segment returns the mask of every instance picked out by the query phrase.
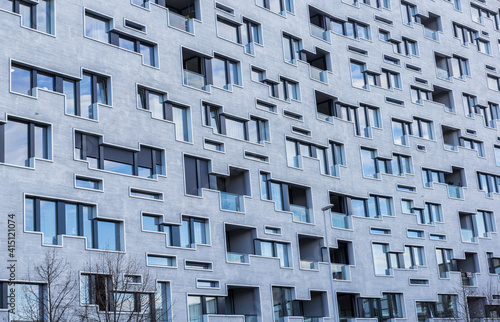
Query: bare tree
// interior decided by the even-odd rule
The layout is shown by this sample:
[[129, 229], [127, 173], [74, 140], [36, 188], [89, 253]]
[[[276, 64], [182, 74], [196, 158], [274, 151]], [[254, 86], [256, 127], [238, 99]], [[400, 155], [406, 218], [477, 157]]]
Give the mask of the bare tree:
[[166, 283], [157, 283], [155, 278], [150, 273], [140, 262], [122, 253], [113, 253], [105, 252], [100, 255], [96, 261], [88, 263], [86, 269], [81, 275], [81, 302], [83, 306], [78, 315], [81, 321], [115, 322], [122, 321], [169, 321], [170, 305], [167, 299]]
[[43, 286], [40, 291], [39, 286], [33, 287], [37, 284], [18, 284], [22, 289], [24, 296], [20, 309], [25, 317], [38, 322], [43, 314], [43, 320], [50, 322], [62, 322], [71, 321], [73, 314], [72, 310], [77, 297], [78, 292], [75, 292], [76, 283], [76, 279], [74, 275], [71, 271], [67, 260], [61, 258], [56, 249], [52, 249], [45, 252], [43, 260], [35, 265], [33, 269], [28, 269], [28, 281], [36, 281]]

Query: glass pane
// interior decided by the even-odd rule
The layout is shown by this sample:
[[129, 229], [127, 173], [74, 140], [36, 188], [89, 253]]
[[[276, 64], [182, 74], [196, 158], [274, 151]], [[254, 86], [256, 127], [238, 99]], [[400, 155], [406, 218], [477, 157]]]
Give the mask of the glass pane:
[[229, 73], [233, 84], [241, 85], [241, 83], [239, 77], [238, 68], [238, 64], [233, 62], [228, 61], [229, 67]]
[[299, 167], [300, 165], [298, 158], [296, 147], [296, 142], [290, 140], [286, 140], [286, 145], [287, 163], [288, 165], [294, 167]]
[[97, 225], [98, 243], [98, 249], [113, 250], [120, 250], [119, 245], [117, 239], [118, 238], [117, 233], [117, 224], [113, 222], [103, 221], [98, 221]]
[[388, 268], [387, 258], [385, 252], [385, 245], [381, 244], [372, 244], [372, 249], [374, 262], [375, 272], [376, 275], [386, 275], [386, 271], [389, 267]]
[[[38, 300], [40, 297], [40, 289], [38, 285], [34, 284], [15, 284], [15, 297], [10, 301], [14, 301], [15, 305], [15, 314], [10, 314], [8, 320], [13, 321], [33, 321], [33, 314], [40, 311], [40, 305]], [[38, 321], [38, 315], [34, 318]]]
[[23, 94], [28, 95], [32, 95], [31, 74], [31, 70], [26, 68], [15, 66], [11, 66], [11, 90], [14, 92]]
[[104, 160], [104, 170], [120, 173], [124, 174], [133, 175], [133, 167], [132, 165], [108, 160]]
[[187, 116], [187, 109], [173, 106], [172, 108], [173, 116], [173, 120], [175, 124], [176, 135], [176, 139], [184, 141], [189, 141], [188, 123]]
[[37, 6], [36, 5], [37, 14], [36, 12], [37, 24], [37, 30], [48, 33], [51, 33], [51, 2], [48, 0], [39, 0], [39, 2]]
[[71, 204], [65, 204], [65, 222], [66, 226], [65, 229], [65, 233], [66, 235], [70, 235], [77, 236], [78, 234], [78, 218], [77, 205]]
[[363, 74], [364, 70], [364, 66], [362, 64], [352, 63], [351, 64], [351, 71], [352, 85], [355, 87], [360, 88], [364, 88], [365, 84], [364, 76]]
[[86, 15], [85, 18], [85, 32], [86, 36], [103, 42], [109, 42], [109, 33], [108, 20], [94, 16]]
[[12, 0], [0, 0], [0, 8], [9, 11], [13, 11], [13, 4]]
[[380, 214], [384, 216], [392, 216], [391, 198], [380, 197], [379, 198], [379, 202]]
[[231, 137], [243, 140], [247, 139], [246, 138], [246, 136], [245, 123], [241, 121], [235, 120], [228, 118], [226, 118], [226, 134]]
[[365, 177], [374, 178], [378, 178], [378, 176], [375, 161], [376, 161], [374, 153], [374, 151], [369, 150], [361, 149], [361, 153], [363, 169], [363, 174]]
[[32, 20], [31, 9], [31, 5], [23, 4], [25, 3], [20, 2], [19, 5], [19, 13], [21, 16], [21, 22], [22, 26], [28, 27], [30, 28], [32, 27], [31, 18]]
[[108, 104], [107, 93], [107, 80], [104, 78], [98, 77], [97, 80], [97, 102], [100, 103], [104, 104]]
[[205, 222], [204, 222], [196, 220], [193, 222], [194, 238], [195, 243], [204, 244], [206, 244], [207, 243], [205, 230]]
[[63, 92], [65, 95], [65, 101], [66, 113], [73, 115], [76, 115], [75, 100], [75, 82], [71, 80], [65, 80], [67, 79], [63, 80]]
[[229, 40], [234, 42], [239, 43], [238, 31], [238, 27], [234, 25], [224, 22], [226, 21], [217, 20], [217, 30], [218, 36]]
[[368, 207], [368, 217], [375, 218], [379, 218], [380, 216], [377, 207], [376, 200], [375, 200], [376, 198], [372, 196], [372, 197], [369, 198], [367, 203]]
[[356, 216], [366, 217], [365, 210], [365, 201], [362, 199], [352, 199], [353, 215]]
[[144, 216], [142, 218], [143, 230], [152, 231], [159, 231], [159, 217], [155, 216], [142, 215]]
[[227, 84], [226, 67], [226, 61], [222, 59], [218, 58], [213, 58], [212, 60], [213, 76], [213, 85], [217, 87], [224, 88], [225, 88]]
[[189, 248], [191, 247], [191, 237], [190, 230], [189, 219], [187, 220], [182, 220], [182, 224], [179, 228], [180, 240], [180, 247], [184, 247]]
[[34, 211], [34, 200], [30, 198], [26, 198], [25, 203], [25, 227], [26, 231], [33, 231], [35, 230]]
[[277, 183], [271, 182], [270, 186], [271, 194], [271, 199], [275, 202], [275, 206], [276, 210], [284, 210], [283, 205], [282, 197], [282, 193], [281, 184]]
[[279, 243], [275, 243], [276, 247], [276, 256], [280, 258], [281, 266], [285, 267], [289, 267], [290, 266], [289, 262], [288, 253], [288, 248], [286, 244]]
[[146, 65], [155, 66], [154, 50], [153, 46], [140, 43], [140, 52], [143, 56], [143, 63]]
[[82, 79], [80, 82], [80, 98], [81, 116], [88, 118], [93, 118], [92, 92], [92, 76], [88, 74], [84, 74]]
[[201, 297], [199, 296], [188, 296], [188, 304], [189, 318], [189, 322], [201, 322], [202, 320], [202, 316], [203, 312], [202, 308]]
[[51, 75], [49, 75], [38, 72], [37, 75], [37, 87], [40, 88], [52, 91], [54, 91], [54, 77]]
[[29, 166], [28, 141], [28, 124], [18, 122], [10, 120], [4, 125], [5, 143], [5, 163], [23, 166]]
[[56, 202], [42, 200], [40, 203], [40, 226], [41, 224], [40, 230], [43, 234], [43, 243], [48, 244], [57, 245], [56, 218]]
[[92, 225], [93, 213], [92, 208], [87, 206], [83, 206], [82, 208], [83, 226], [83, 233], [87, 240], [87, 248], [94, 248], [93, 245], [93, 232]]
[[163, 119], [164, 118], [163, 99], [163, 95], [150, 92], [149, 95], [149, 108], [152, 113], [153, 118]]
[[274, 243], [270, 242], [259, 241], [261, 252], [261, 254], [259, 255], [270, 257], [274, 257], [274, 251], [273, 244]]
[[45, 127], [38, 126], [34, 126], [35, 153], [35, 157], [45, 159], [47, 159], [48, 155], [47, 146], [47, 128]]

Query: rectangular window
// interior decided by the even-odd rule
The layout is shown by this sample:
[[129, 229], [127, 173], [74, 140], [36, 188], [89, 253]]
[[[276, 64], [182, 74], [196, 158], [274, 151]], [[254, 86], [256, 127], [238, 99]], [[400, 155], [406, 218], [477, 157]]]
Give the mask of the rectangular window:
[[485, 191], [490, 197], [494, 193], [500, 193], [500, 176], [484, 173], [481, 172], [477, 172], [477, 174], [479, 190]]
[[418, 44], [417, 41], [402, 37], [403, 44], [404, 48], [404, 52], [406, 56], [419, 56]]
[[254, 240], [255, 250], [255, 254], [268, 257], [272, 257], [279, 258], [281, 267], [290, 267], [291, 263], [289, 259], [290, 245], [286, 243], [283, 243], [271, 241], [265, 241], [256, 239]]
[[0, 125], [0, 133], [3, 137], [4, 150], [0, 152], [0, 162], [10, 164], [28, 167], [34, 167], [34, 158], [49, 160], [50, 140], [49, 138], [50, 134], [49, 127], [45, 125], [22, 120], [13, 119], [9, 117], [6, 123]]
[[110, 18], [104, 18], [88, 12], [85, 12], [85, 35], [88, 37], [104, 42], [108, 43], [110, 40], [109, 32], [110, 30]]
[[411, 123], [402, 121], [393, 120], [392, 122], [393, 128], [393, 132], [394, 144], [400, 145], [409, 146], [409, 135], [411, 135], [412, 134], [411, 129]]
[[286, 62], [296, 65], [298, 59], [301, 59], [301, 55], [302, 45], [301, 40], [292, 37], [287, 35], [283, 35], [283, 43], [284, 57]]
[[430, 140], [433, 140], [434, 138], [433, 122], [421, 119], [415, 118], [413, 123], [412, 124], [412, 135], [422, 138]]
[[149, 253], [147, 256], [147, 265], [150, 266], [175, 267], [176, 265], [176, 258], [172, 256], [151, 255]]
[[232, 84], [241, 85], [241, 80], [240, 63], [236, 61], [230, 60], [220, 56], [215, 55], [212, 61], [212, 70], [213, 84], [211, 85], [221, 88], [232, 90]]
[[365, 76], [365, 73], [366, 65], [362, 63], [359, 63], [351, 61], [351, 74], [352, 86], [353, 86], [357, 88], [368, 88], [368, 82]]
[[50, 34], [54, 34], [53, 21], [54, 19], [53, 0], [40, 0], [37, 2], [30, 2], [6, 0], [0, 0], [0, 8], [19, 14], [21, 17], [21, 25], [25, 27], [35, 29], [42, 32]]
[[386, 244], [373, 243], [372, 246], [373, 261], [376, 275], [390, 275], [390, 273], [389, 269], [391, 265], [390, 265], [388, 253]]
[[403, 255], [404, 258], [405, 268], [412, 269], [417, 269], [419, 265], [420, 266], [425, 266], [425, 259], [424, 248], [421, 246], [405, 246], [405, 251]]
[[241, 33], [242, 42], [245, 47], [246, 53], [254, 55], [254, 44], [258, 44], [262, 45], [263, 44], [262, 40], [262, 36], [261, 27], [260, 23], [254, 22], [244, 18], [243, 20], [243, 24], [240, 29]]
[[280, 79], [280, 83], [279, 90], [281, 93], [280, 97], [285, 100], [288, 101], [292, 100], [299, 101], [300, 101], [300, 92], [299, 85], [297, 82], [281, 77]]
[[80, 176], [76, 176], [75, 179], [75, 186], [79, 188], [89, 189], [94, 190], [101, 190], [101, 192], [103, 188], [102, 185], [102, 180], [100, 179], [91, 178]]
[[379, 171], [377, 159], [376, 154], [376, 150], [372, 150], [361, 148], [361, 156], [363, 172], [363, 176], [369, 178], [379, 178]]
[[469, 61], [468, 59], [458, 56], [454, 55], [451, 59], [452, 69], [453, 76], [460, 79], [465, 79], [466, 76], [471, 76], [470, 72]]
[[217, 16], [217, 34], [218, 36], [231, 41], [237, 43], [241, 44], [242, 42], [240, 38], [240, 27], [239, 25]]
[[488, 88], [493, 90], [500, 91], [500, 78], [493, 75], [488, 74], [487, 76], [487, 80]]
[[380, 78], [381, 80], [381, 87], [389, 89], [393, 89], [396, 88], [401, 89], [402, 87], [400, 75], [399, 73], [388, 70], [382, 69], [382, 74]]

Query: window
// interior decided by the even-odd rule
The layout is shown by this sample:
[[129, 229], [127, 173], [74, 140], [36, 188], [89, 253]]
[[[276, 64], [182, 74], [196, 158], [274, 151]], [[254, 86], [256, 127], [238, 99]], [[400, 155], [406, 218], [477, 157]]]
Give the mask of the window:
[[405, 246], [405, 251], [403, 255], [404, 259], [404, 264], [405, 268], [412, 269], [417, 269], [419, 265], [420, 266], [425, 266], [425, 260], [424, 247], [420, 246]]
[[142, 55], [142, 63], [146, 65], [157, 67], [158, 66], [156, 50], [156, 44], [132, 36], [116, 30], [111, 30], [110, 27], [112, 19], [105, 17], [86, 11], [85, 14], [85, 36], [96, 40], [114, 45], [130, 51], [138, 53]]
[[494, 232], [493, 222], [493, 213], [484, 211], [479, 211], [475, 214], [465, 213], [459, 213], [462, 238], [463, 242], [477, 242], [479, 237], [483, 238], [486, 237], [491, 237], [491, 232]]
[[112, 172], [149, 178], [157, 178], [157, 175], [165, 175], [164, 162], [164, 156], [162, 150], [141, 146], [139, 151], [130, 150], [102, 143], [100, 137], [82, 132], [75, 132], [75, 159], [88, 161], [90, 168], [107, 170]]
[[278, 287], [273, 286], [272, 289], [273, 300], [274, 320], [276, 322], [283, 320], [283, 317], [290, 316], [294, 316], [294, 309], [297, 310], [297, 308], [293, 306], [294, 301], [292, 299], [292, 288]]
[[389, 170], [388, 168], [386, 173], [388, 173], [393, 174], [399, 176], [403, 176], [406, 174], [413, 174], [413, 168], [411, 158], [411, 156], [409, 156], [398, 154], [393, 154], [393, 157], [391, 161], [391, 166]]
[[444, 172], [435, 170], [427, 169], [422, 169], [422, 175], [424, 182], [424, 186], [427, 187], [432, 187], [432, 183], [443, 183], [444, 185], [445, 181]]
[[361, 297], [357, 298], [359, 311], [357, 317], [364, 318], [378, 318], [379, 321], [386, 321], [397, 318], [403, 318], [404, 305], [403, 294], [401, 293], [383, 293], [382, 298], [363, 298]]
[[380, 196], [370, 195], [369, 199], [359, 199], [351, 198], [352, 208], [352, 214], [355, 216], [371, 218], [382, 218], [382, 216], [393, 216], [392, 198], [388, 197]]
[[350, 66], [351, 64], [351, 76], [352, 86], [358, 88], [369, 89], [369, 85], [380, 86], [380, 77], [374, 73], [366, 70], [366, 64], [359, 62], [351, 61]]
[[[42, 308], [49, 303], [45, 302], [46, 297], [45, 295], [47, 291], [45, 284], [39, 284], [23, 282], [0, 282], [0, 289], [4, 290], [4, 295], [2, 295], [2, 301], [0, 304], [0, 308], [6, 312], [8, 310], [9, 314], [4, 316], [10, 321], [42, 321], [43, 318], [42, 313]], [[11, 305], [11, 303], [15, 303], [15, 305]]]
[[251, 116], [249, 120], [244, 120], [231, 117], [220, 112], [223, 109], [220, 107], [204, 104], [204, 111], [205, 125], [212, 127], [215, 133], [226, 135], [230, 137], [251, 142], [262, 144], [265, 142], [270, 142], [269, 133], [268, 121], [263, 119]]
[[490, 55], [491, 53], [491, 48], [490, 43], [488, 40], [481, 38], [477, 38], [476, 41], [477, 47], [479, 52]]
[[[181, 225], [168, 225], [164, 224], [159, 227], [167, 234], [167, 246], [172, 246], [188, 248], [196, 248], [196, 244], [209, 244], [209, 237], [208, 221], [204, 219], [183, 216]], [[152, 222], [152, 218], [148, 218], [148, 222]], [[154, 225], [150, 225], [153, 229]]]
[[474, 150], [476, 150], [479, 157], [485, 157], [484, 146], [483, 142], [463, 137], [460, 137], [460, 146], [466, 148]]
[[453, 77], [461, 79], [465, 79], [465, 76], [471, 76], [470, 72], [469, 61], [468, 59], [458, 56], [454, 55], [451, 59], [451, 61]]
[[242, 42], [240, 36], [240, 26], [237, 24], [229, 21], [218, 16], [217, 17], [217, 34], [218, 36], [231, 41], [237, 43], [241, 44]]
[[140, 86], [138, 89], [137, 100], [138, 104], [138, 108], [151, 111], [153, 118], [168, 120], [175, 124], [175, 131], [176, 139], [182, 141], [191, 142], [190, 116], [190, 112], [189, 108], [166, 100], [166, 95]]
[[436, 255], [438, 267], [439, 275], [440, 278], [449, 278], [449, 272], [452, 271], [457, 271], [457, 265], [456, 261], [453, 256], [453, 250], [449, 249], [436, 248]]
[[261, 26], [260, 24], [244, 18], [243, 20], [243, 24], [241, 28], [241, 33], [243, 44], [245, 48], [246, 53], [250, 54], [254, 54], [254, 44], [258, 44], [263, 45], [262, 37]]
[[452, 65], [452, 61], [450, 57], [444, 56], [439, 54], [435, 54], [435, 62], [437, 74], [437, 77], [440, 78], [447, 80], [452, 80], [453, 72]]
[[[57, 74], [46, 72], [28, 67], [12, 64], [11, 69], [11, 91], [31, 96], [35, 96], [35, 92], [34, 88], [39, 88], [64, 94], [65, 96], [65, 109], [67, 114], [80, 116], [91, 119], [97, 119], [97, 104], [111, 105], [110, 95], [108, 87], [109, 77], [96, 74], [84, 71], [83, 76], [81, 80], [69, 79]], [[77, 98], [77, 86], [80, 94]]]
[[488, 252], [487, 255], [489, 271], [490, 274], [496, 274], [500, 275], [500, 258], [495, 258], [491, 252]]
[[474, 113], [479, 114], [479, 109], [477, 101], [477, 97], [469, 94], [463, 93], [463, 103], [467, 118], [468, 117], [474, 118]]
[[500, 193], [500, 176], [479, 172], [477, 172], [478, 180], [479, 190], [485, 191], [490, 198], [494, 193]]
[[286, 141], [287, 163], [289, 167], [303, 168], [302, 162], [304, 156], [307, 157], [319, 159], [320, 163], [320, 173], [324, 174], [328, 174], [328, 162], [325, 148], [319, 147], [312, 144], [287, 138]]
[[390, 32], [385, 30], [379, 29], [379, 40], [385, 41], [389, 41], [391, 38]]
[[232, 85], [241, 85], [241, 77], [240, 66], [239, 62], [238, 62], [224, 58], [225, 57], [215, 55], [212, 60], [213, 86], [226, 89], [228, 90], [232, 90]]
[[289, 258], [290, 250], [290, 244], [278, 242], [255, 239], [254, 241], [255, 253], [257, 255], [269, 257], [275, 257], [280, 259], [280, 263], [281, 267], [291, 267], [291, 262]]
[[381, 80], [381, 87], [389, 89], [393, 89], [396, 88], [401, 89], [402, 87], [400, 75], [399, 73], [388, 70], [382, 69], [382, 74], [380, 78]]
[[500, 166], [500, 146], [494, 146], [494, 153], [497, 167], [498, 166]]
[[348, 19], [348, 21], [344, 21], [336, 19], [331, 19], [330, 22], [331, 26], [331, 30], [336, 33], [344, 36], [356, 39], [363, 39], [370, 40], [371, 38], [370, 28], [369, 25], [356, 21]]
[[434, 137], [433, 122], [417, 118], [415, 118], [413, 123], [412, 124], [412, 135], [425, 139], [432, 140], [434, 139]]
[[478, 33], [477, 31], [472, 29], [465, 26], [460, 25], [456, 23], [453, 23], [454, 31], [454, 35], [455, 37], [460, 39], [462, 45], [467, 47], [470, 44], [476, 45], [476, 40], [478, 37]]
[[412, 134], [411, 129], [411, 124], [413, 123], [403, 121], [393, 120], [392, 119], [393, 132], [394, 144], [400, 145], [409, 146], [409, 135], [411, 135]]
[[103, 190], [102, 183], [103, 183], [101, 179], [90, 178], [81, 176], [76, 176], [75, 179], [75, 186], [78, 188], [88, 189], [95, 190]]
[[54, 34], [54, 17], [53, 0], [41, 0], [37, 2], [14, 1], [10, 0], [2, 0], [0, 3], [0, 8], [19, 14], [21, 17], [21, 25], [25, 27], [35, 29], [42, 32], [50, 34]]
[[432, 100], [432, 93], [431, 91], [420, 88], [411, 85], [410, 89], [411, 99], [413, 103], [419, 104], [423, 104], [423, 100]]
[[282, 77], [280, 79], [280, 90], [282, 93], [282, 95], [280, 95], [284, 100], [288, 101], [292, 100], [299, 101], [301, 100], [300, 95], [299, 83]]
[[375, 270], [375, 275], [392, 275], [392, 269], [396, 268], [404, 268], [404, 264], [402, 261], [400, 254], [389, 251], [389, 244], [373, 243], [372, 248], [373, 261]]
[[408, 3], [402, 2], [401, 5], [402, 16], [402, 20], [403, 24], [411, 26], [413, 25], [413, 21], [415, 21], [417, 13], [417, 7], [414, 5]]
[[433, 225], [438, 222], [443, 222], [442, 212], [440, 204], [426, 202], [423, 209], [412, 208], [411, 212], [417, 214], [417, 223], [422, 224]]
[[418, 230], [408, 229], [407, 232], [407, 237], [412, 238], [425, 238], [425, 232], [422, 230]]
[[43, 232], [43, 244], [50, 245], [62, 245], [62, 235], [78, 236], [82, 236], [86, 237], [87, 243], [87, 248], [123, 251], [123, 228], [121, 222], [101, 219], [96, 217], [95, 212], [95, 207], [90, 205], [71, 203], [59, 200], [44, 199], [33, 197], [26, 197], [25, 202], [25, 230], [30, 231]]
[[297, 59], [301, 59], [301, 55], [302, 45], [301, 40], [298, 39], [288, 35], [283, 34], [283, 43], [284, 57], [286, 62], [296, 65], [297, 63]]
[[438, 294], [438, 302], [425, 302], [417, 301], [416, 303], [418, 321], [422, 321], [436, 317], [439, 318], [458, 318], [458, 299], [457, 295]]
[[500, 91], [500, 78], [493, 75], [488, 74], [487, 77], [488, 88], [493, 90]]
[[367, 178], [378, 178], [381, 176], [379, 175], [380, 171], [378, 165], [377, 157], [376, 154], [376, 150], [372, 150], [364, 148], [361, 148], [361, 157], [363, 172], [363, 176]]
[[404, 52], [406, 56], [419, 56], [418, 44], [417, 41], [402, 37], [402, 39], [404, 47]]
[[0, 123], [0, 135], [3, 136], [3, 151], [0, 151], [0, 162], [15, 165], [29, 167], [34, 167], [34, 162], [35, 158], [49, 160], [50, 150], [50, 133], [49, 126], [24, 120], [13, 119], [9, 117], [6, 123]]
[[147, 265], [150, 266], [173, 267], [176, 267], [176, 258], [172, 256], [154, 255], [148, 254], [147, 257]]

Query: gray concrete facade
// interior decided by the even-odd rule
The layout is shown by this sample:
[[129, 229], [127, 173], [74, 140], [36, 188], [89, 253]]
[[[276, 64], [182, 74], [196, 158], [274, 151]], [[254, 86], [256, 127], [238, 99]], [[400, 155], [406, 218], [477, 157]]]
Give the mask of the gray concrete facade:
[[[138, 4], [136, 0], [92, 1], [50, 0], [51, 33], [22, 25], [24, 15], [15, 12], [15, 2], [0, 0], [0, 123], [0, 145], [6, 150], [17, 144], [31, 148], [34, 142], [10, 139], [6, 124], [12, 121], [46, 127], [46, 156], [29, 155], [29, 166], [10, 164], [1, 150], [0, 184], [0, 262], [8, 267], [9, 214], [15, 214], [16, 281], [30, 282], [29, 274], [50, 248], [71, 263], [71, 268], [79, 277], [102, 253], [120, 253], [137, 262], [158, 281], [168, 282], [170, 311], [161, 321], [199, 321], [189, 317], [188, 296], [234, 296], [234, 313], [204, 314], [204, 321], [437, 321], [445, 316], [424, 316], [416, 302], [438, 303], [440, 295], [457, 295], [455, 319], [468, 321], [467, 297], [483, 300], [481, 321], [494, 321], [494, 310], [500, 314], [500, 243], [497, 217], [500, 210], [500, 65], [499, 2], [495, 0], [371, 1], [275, 0], [230, 1], [194, 0], [189, 14], [171, 15], [180, 1]], [[114, 251], [88, 247], [84, 234], [57, 233], [55, 246], [44, 242], [43, 225], [30, 229], [26, 221], [26, 197], [94, 207], [95, 224], [115, 222], [121, 246]], [[163, 160], [149, 178], [96, 167], [76, 154], [76, 142], [80, 133], [99, 136], [100, 158], [104, 158], [109, 147], [134, 153], [134, 168], [141, 148], [157, 149]], [[82, 80], [85, 72], [106, 80], [107, 104], [92, 101], [95, 119], [68, 112], [65, 93], [58, 89], [58, 79]], [[31, 96], [17, 92], [12, 82], [17, 66], [54, 76], [55, 90], [32, 87]], [[385, 292], [402, 295], [399, 315], [387, 317], [361, 316], [363, 298], [381, 298]], [[187, 111], [183, 125], [167, 115], [160, 119], [137, 102], [141, 88], [162, 95], [162, 106], [177, 106]], [[86, 16], [94, 15], [106, 21], [111, 34], [135, 40], [136, 51], [86, 35]], [[183, 216], [204, 221], [205, 243], [191, 242], [191, 248], [174, 245]], [[194, 52], [204, 64], [205, 87], [189, 86], [183, 61]], [[292, 298], [302, 309], [280, 315], [273, 303], [273, 286], [292, 288]], [[333, 107], [330, 119], [318, 112], [318, 97], [330, 97], [340, 105], [351, 106], [350, 119]], [[194, 177], [199, 195], [188, 194], [188, 157], [209, 161], [207, 174], [199, 164]], [[363, 39], [361, 29], [351, 36], [336, 33], [334, 20], [369, 26], [369, 39]], [[335, 224], [334, 212], [320, 210], [333, 202], [334, 196], [340, 196], [346, 206], [345, 228]], [[264, 256], [259, 241], [284, 243], [289, 265], [277, 256]], [[227, 88], [219, 88], [217, 57], [237, 64], [233, 73], [226, 72]], [[143, 226], [144, 214], [156, 215], [175, 241], [167, 241], [167, 232], [146, 230]], [[385, 258], [390, 264], [384, 274], [376, 274], [374, 244], [385, 244]], [[376, 176], [363, 175], [362, 149], [374, 151]], [[412, 123], [407, 145], [395, 143], [395, 122]], [[268, 128], [267, 137], [251, 142], [250, 120], [257, 119]], [[239, 32], [239, 43], [225, 39], [216, 20], [226, 21]], [[404, 266], [409, 246], [423, 247], [420, 265]], [[259, 26], [260, 42], [246, 45], [245, 21]], [[370, 85], [355, 87], [350, 62], [366, 64], [361, 77]], [[441, 220], [424, 221], [426, 202], [441, 206]], [[297, 39], [299, 52], [287, 63], [284, 41], [288, 36]], [[410, 158], [408, 173], [397, 176], [394, 162], [398, 155]], [[144, 63], [138, 44], [149, 43], [154, 50], [152, 66]], [[331, 258], [341, 243], [347, 244], [348, 263], [337, 263]], [[171, 267], [148, 265], [148, 254], [170, 257]], [[453, 250], [449, 266], [438, 265], [436, 248]], [[211, 106], [220, 108], [223, 130], [208, 122]], [[471, 39], [466, 47], [455, 33], [459, 24], [472, 30]], [[324, 71], [319, 74], [306, 60], [325, 54]], [[386, 71], [398, 74], [400, 86], [384, 89]], [[287, 162], [288, 140], [297, 142], [296, 166]], [[76, 177], [99, 181], [95, 190], [76, 187]], [[247, 139], [237, 138], [230, 120], [243, 122]], [[352, 313], [337, 302], [340, 295], [353, 294]], [[418, 42], [418, 55], [405, 55], [405, 39]], [[185, 261], [210, 263], [208, 270], [190, 269]], [[342, 145], [344, 163], [333, 155], [332, 142]], [[415, 6], [416, 14], [404, 25], [405, 5]], [[423, 170], [434, 170], [438, 181], [426, 184]], [[477, 97], [471, 113], [464, 104], [464, 94]], [[389, 207], [384, 214], [383, 200], [374, 201], [374, 215], [370, 196], [387, 197]], [[455, 66], [454, 56], [468, 62], [469, 73]], [[298, 99], [282, 85], [298, 83]], [[329, 261], [344, 269], [341, 277], [333, 275]], [[322, 150], [327, 154], [327, 174], [318, 160]], [[279, 203], [271, 196], [278, 183], [282, 185]], [[431, 136], [419, 135], [427, 123], [431, 122]], [[431, 95], [418, 101], [412, 88]], [[252, 69], [263, 71], [261, 81], [252, 78]], [[0, 282], [9, 280], [9, 270], [1, 269]], [[126, 26], [127, 21], [144, 26], [143, 31]], [[380, 29], [390, 33], [390, 39], [380, 40]], [[8, 319], [7, 307], [1, 306], [0, 317]], [[327, 24], [322, 32], [312, 16]], [[202, 287], [198, 280], [214, 282], [211, 287]], [[356, 135], [356, 123], [368, 121]], [[360, 198], [367, 216], [359, 216]], [[150, 193], [150, 197], [134, 195], [133, 191]], [[404, 211], [403, 203], [412, 204], [410, 212]], [[484, 212], [491, 224], [478, 219]], [[175, 133], [185, 128], [185, 140]], [[274, 83], [280, 97], [271, 95]], [[481, 184], [479, 173], [489, 174]], [[31, 2], [34, 8], [45, 1]], [[226, 197], [239, 202], [235, 207]], [[265, 174], [270, 182], [261, 182]]]

